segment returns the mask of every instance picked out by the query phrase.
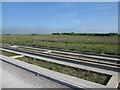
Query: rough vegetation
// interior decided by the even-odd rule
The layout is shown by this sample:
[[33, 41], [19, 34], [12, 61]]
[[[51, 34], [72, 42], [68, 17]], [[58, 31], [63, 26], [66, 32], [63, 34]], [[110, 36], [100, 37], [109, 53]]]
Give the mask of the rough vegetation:
[[16, 44], [29, 46], [40, 47], [54, 48], [59, 49], [71, 50], [75, 51], [86, 52], [94, 53], [105, 54], [116, 55], [120, 55], [120, 53], [118, 49], [118, 44], [119, 44], [118, 40], [118, 36], [89, 36], [73, 35], [74, 36], [70, 35], [45, 35], [35, 34], [32, 34], [28, 35], [2, 35], [2, 42], [5, 43]]
[[1, 51], [0, 49], [0, 54], [7, 56], [10, 56], [8, 57], [12, 56], [19, 55], [17, 54], [4, 51]]

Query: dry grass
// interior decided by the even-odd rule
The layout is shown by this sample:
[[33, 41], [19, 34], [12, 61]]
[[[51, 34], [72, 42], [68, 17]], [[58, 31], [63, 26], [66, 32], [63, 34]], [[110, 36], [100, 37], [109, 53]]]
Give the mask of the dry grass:
[[41, 60], [35, 59], [36, 58], [24, 57], [19, 57], [21, 58], [16, 58], [18, 59], [25, 62], [36, 65], [42, 67], [55, 71], [66, 74], [77, 77], [83, 79], [94, 82], [101, 84], [105, 84], [105, 80], [107, 79], [107, 75], [102, 74], [94, 72], [81, 69], [67, 66], [62, 65], [54, 63]]
[[3, 51], [0, 50], [1, 53], [0, 54], [10, 57], [11, 56], [19, 55], [14, 53]]

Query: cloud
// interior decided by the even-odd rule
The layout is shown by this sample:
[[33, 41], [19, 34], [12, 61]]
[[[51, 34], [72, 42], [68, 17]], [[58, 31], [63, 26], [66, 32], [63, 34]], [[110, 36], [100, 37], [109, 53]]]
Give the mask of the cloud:
[[6, 27], [8, 28], [3, 28], [2, 31], [3, 34], [49, 34], [56, 31], [54, 31], [54, 30], [46, 28], [42, 28], [38, 27], [39, 28], [34, 28], [22, 27], [17, 26], [13, 27], [8, 27], [10, 28]]

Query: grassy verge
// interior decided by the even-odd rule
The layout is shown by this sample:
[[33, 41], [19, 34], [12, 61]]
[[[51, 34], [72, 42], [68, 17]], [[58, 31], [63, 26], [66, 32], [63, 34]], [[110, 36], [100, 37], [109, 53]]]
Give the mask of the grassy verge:
[[1, 53], [0, 54], [10, 57], [11, 56], [19, 55], [14, 53], [3, 51], [0, 50]]
[[67, 66], [54, 63], [41, 60], [35, 59], [36, 58], [26, 57], [25, 56], [23, 57], [16, 58], [18, 59], [25, 62], [36, 65], [42, 67], [55, 71], [66, 74], [77, 77], [83, 79], [97, 83], [105, 85], [106, 83], [106, 82], [108, 75], [103, 74], [94, 72], [93, 71], [89, 71], [77, 68]]

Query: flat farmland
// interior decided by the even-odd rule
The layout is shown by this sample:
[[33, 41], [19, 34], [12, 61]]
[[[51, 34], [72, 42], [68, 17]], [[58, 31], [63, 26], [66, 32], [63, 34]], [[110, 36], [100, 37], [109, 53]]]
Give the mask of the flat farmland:
[[38, 47], [43, 47], [59, 49], [70, 50], [75, 51], [86, 52], [102, 54], [119, 55], [120, 55], [120, 51], [119, 53], [118, 48], [119, 43], [118, 40], [118, 36], [86, 36], [72, 35], [74, 36], [70, 35], [48, 35], [32, 34], [27, 35], [29, 34], [25, 35], [2, 35], [2, 42], [5, 43], [15, 44], [22, 45]]

